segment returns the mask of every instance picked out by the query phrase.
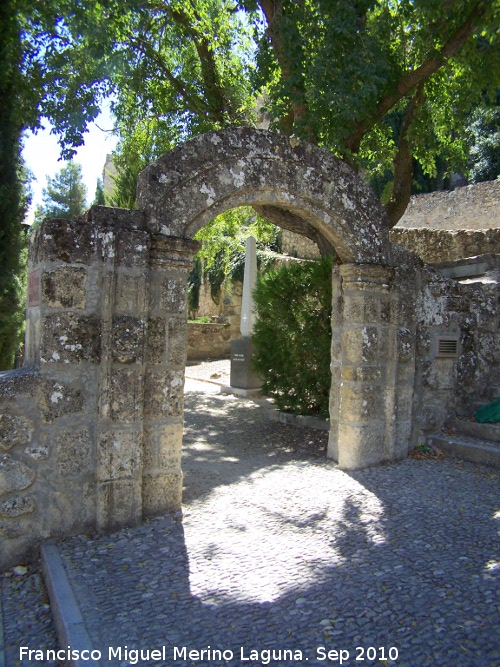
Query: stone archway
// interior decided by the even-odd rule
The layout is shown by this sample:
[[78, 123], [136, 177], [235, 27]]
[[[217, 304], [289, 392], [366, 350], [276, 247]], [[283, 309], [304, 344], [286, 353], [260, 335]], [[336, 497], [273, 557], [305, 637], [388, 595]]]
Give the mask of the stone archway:
[[[170, 360], [151, 369], [151, 378], [156, 378], [154, 389], [145, 395], [145, 414], [151, 414], [156, 395], [168, 393], [168, 387], [162, 387], [162, 376], [170, 380], [172, 372], [183, 373], [184, 329], [179, 317], [185, 306], [186, 269], [180, 264], [196, 249], [191, 238], [204, 224], [223, 211], [242, 205], [277, 208], [301, 218], [320, 231], [334, 247], [342, 263], [333, 275], [332, 368], [329, 453], [344, 469], [353, 469], [402, 458], [407, 452], [411, 419], [411, 400], [397, 401], [399, 389], [407, 400], [413, 378], [412, 373], [405, 372], [403, 380], [398, 368], [399, 293], [395, 284], [385, 212], [372, 192], [352, 170], [325, 150], [265, 131], [238, 128], [203, 135], [164, 155], [140, 174], [138, 188], [138, 207], [146, 214], [146, 223], [153, 236], [153, 244], [162, 248], [161, 262], [152, 278], [157, 294], [156, 304], [168, 299], [176, 303], [176, 312], [167, 316], [166, 327], [176, 333], [167, 343], [179, 351], [177, 367]], [[152, 434], [160, 431], [164, 423], [154, 417], [145, 429]], [[158, 495], [154, 492], [150, 511], [157, 511]], [[181, 440], [173, 447], [180, 452]]]
[[351, 170], [325, 150], [266, 132], [239, 128], [203, 135], [161, 157], [140, 174], [137, 211], [94, 206], [80, 221], [48, 219], [35, 232], [30, 246], [25, 368], [0, 375], [0, 429], [1, 565], [13, 562], [42, 539], [96, 528], [103, 531], [137, 523], [147, 516], [181, 508], [182, 495], [183, 380], [186, 357], [186, 315], [187, 279], [199, 244], [191, 238], [201, 226], [222, 211], [244, 204], [272, 208], [287, 216], [299, 216], [334, 246], [342, 263], [333, 272], [333, 297], [329, 455], [349, 470], [406, 457], [411, 437], [413, 384], [415, 373], [415, 268], [389, 241], [384, 212], [374, 195]]

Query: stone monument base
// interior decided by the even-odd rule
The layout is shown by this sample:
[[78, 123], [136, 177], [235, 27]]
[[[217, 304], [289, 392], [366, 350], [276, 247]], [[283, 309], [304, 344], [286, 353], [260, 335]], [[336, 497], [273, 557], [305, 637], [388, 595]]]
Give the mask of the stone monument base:
[[253, 368], [251, 359], [254, 351], [254, 345], [248, 337], [241, 339], [236, 339], [231, 341], [231, 358], [230, 387], [236, 389], [252, 391], [254, 396], [261, 387], [261, 380], [259, 376]]

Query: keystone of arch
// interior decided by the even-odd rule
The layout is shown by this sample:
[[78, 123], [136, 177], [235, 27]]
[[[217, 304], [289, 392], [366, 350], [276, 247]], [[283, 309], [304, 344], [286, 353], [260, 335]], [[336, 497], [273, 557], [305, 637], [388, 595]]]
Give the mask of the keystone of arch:
[[378, 264], [388, 264], [390, 255], [386, 214], [377, 197], [353, 170], [326, 150], [306, 143], [297, 143], [284, 136], [265, 131], [246, 128], [233, 128], [201, 135], [165, 154], [140, 173], [138, 182], [137, 207], [145, 212], [151, 232], [191, 239], [201, 227], [222, 212], [241, 205], [260, 206], [274, 206], [298, 215], [320, 231], [334, 246], [342, 262]]

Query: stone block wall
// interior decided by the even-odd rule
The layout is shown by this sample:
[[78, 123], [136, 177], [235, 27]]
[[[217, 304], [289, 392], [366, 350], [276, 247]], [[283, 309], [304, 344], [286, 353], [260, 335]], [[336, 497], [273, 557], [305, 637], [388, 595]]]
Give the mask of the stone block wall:
[[[417, 337], [415, 387], [413, 398], [413, 418], [412, 441], [414, 445], [422, 444], [427, 434], [439, 431], [450, 416], [457, 414], [472, 417], [478, 403], [490, 400], [489, 391], [500, 381], [500, 345], [498, 308], [500, 291], [498, 282], [463, 284], [445, 278], [441, 273], [423, 265], [418, 270], [419, 289], [417, 293], [416, 313]], [[458, 340], [458, 353], [456, 358], [451, 358], [436, 356], [436, 336], [456, 336]]]
[[95, 529], [103, 531], [137, 523], [147, 515], [180, 508], [182, 481], [180, 462], [183, 416], [183, 383], [186, 354], [186, 283], [192, 256], [200, 245], [193, 241], [159, 237], [147, 231], [142, 213], [94, 206], [84, 218], [74, 222], [47, 219], [35, 234], [30, 247], [25, 369], [0, 373], [0, 567], [6, 567], [30, 555], [42, 539]]
[[[205, 316], [217, 318], [220, 324], [229, 324], [230, 334], [231, 338], [240, 338], [241, 303], [242, 299], [242, 282], [238, 281], [232, 281], [228, 287], [225, 282], [222, 284], [220, 293], [216, 303], [211, 296], [210, 284], [207, 282], [201, 284], [199, 296], [199, 305], [197, 311], [189, 315], [194, 317]], [[194, 358], [202, 358], [200, 357], [191, 357]]]
[[443, 230], [420, 228], [401, 228], [395, 227], [390, 232], [390, 237], [392, 241], [415, 253], [424, 261], [428, 263], [442, 263], [487, 254], [497, 253], [500, 246], [500, 228], [481, 230]]
[[283, 253], [290, 256], [305, 259], [319, 259], [321, 255], [316, 243], [307, 237], [297, 234], [285, 229], [282, 229], [281, 234], [281, 248]]
[[231, 340], [233, 338], [229, 324], [207, 323], [202, 323], [188, 322], [187, 329], [187, 359], [203, 359], [227, 356], [230, 354]]

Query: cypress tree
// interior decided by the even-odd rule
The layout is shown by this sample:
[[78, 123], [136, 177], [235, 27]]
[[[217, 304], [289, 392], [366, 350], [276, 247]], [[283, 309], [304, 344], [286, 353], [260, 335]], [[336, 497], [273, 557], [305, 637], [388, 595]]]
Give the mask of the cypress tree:
[[19, 98], [21, 76], [19, 68], [21, 57], [21, 50], [15, 4], [12, 0], [4, 0], [0, 5], [0, 33], [2, 37], [0, 44], [0, 233], [0, 369], [12, 368], [21, 336], [20, 326], [24, 319], [24, 314], [20, 312], [23, 291], [19, 276], [22, 270], [21, 253], [24, 244], [22, 222], [24, 215], [23, 189], [21, 179], [21, 171], [22, 165], [20, 156], [22, 127]]

